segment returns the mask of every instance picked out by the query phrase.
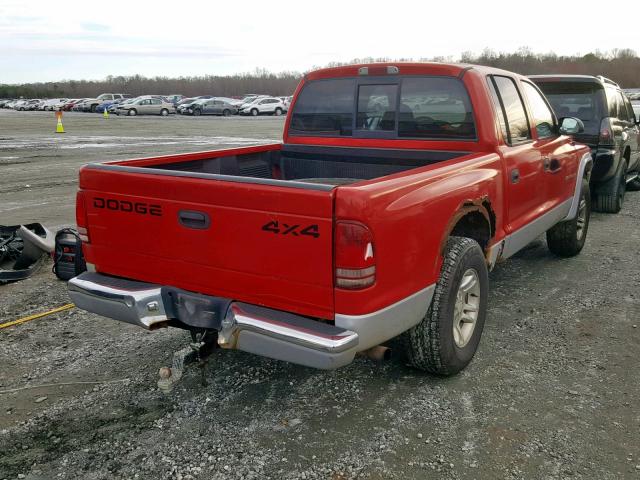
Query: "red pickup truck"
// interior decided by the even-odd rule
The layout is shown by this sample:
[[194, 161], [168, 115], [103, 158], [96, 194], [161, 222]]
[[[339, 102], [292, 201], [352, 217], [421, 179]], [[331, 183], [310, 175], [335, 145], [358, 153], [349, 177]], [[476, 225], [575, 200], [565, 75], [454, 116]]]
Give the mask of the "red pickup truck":
[[578, 118], [557, 119], [541, 91], [527, 78], [505, 71], [472, 65], [405, 63], [360, 65], [325, 69], [306, 74], [296, 91], [285, 125], [283, 142], [252, 147], [91, 164], [82, 167], [77, 202], [77, 221], [89, 270], [69, 282], [70, 295], [78, 307], [149, 329], [172, 326], [215, 337], [218, 345], [326, 370], [350, 363], [356, 353], [368, 351], [399, 336], [410, 365], [439, 375], [455, 374], [469, 363], [477, 349], [485, 319], [488, 291], [488, 270], [545, 232], [551, 252], [563, 256], [576, 255], [584, 246], [590, 214], [589, 177], [592, 161], [588, 148], [571, 140], [583, 127]]

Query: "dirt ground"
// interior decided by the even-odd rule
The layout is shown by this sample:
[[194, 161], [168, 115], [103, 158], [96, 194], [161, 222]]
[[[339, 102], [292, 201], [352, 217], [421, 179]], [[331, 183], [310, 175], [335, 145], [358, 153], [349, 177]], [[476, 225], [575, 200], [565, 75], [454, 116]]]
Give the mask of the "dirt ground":
[[[204, 372], [205, 386], [198, 368], [187, 369], [182, 383], [168, 396], [156, 389], [158, 367], [169, 364], [173, 352], [187, 345], [185, 333], [174, 329], [148, 332], [74, 309], [0, 331], [0, 479], [224, 479], [228, 478], [377, 479], [640, 479], [640, 327], [640, 228], [640, 193], [629, 193], [623, 211], [617, 215], [593, 214], [586, 247], [576, 259], [560, 259], [549, 254], [543, 238], [492, 271], [488, 315], [478, 354], [468, 368], [454, 378], [438, 378], [410, 369], [396, 359], [379, 366], [359, 357], [352, 365], [333, 372], [318, 371], [237, 352], [216, 351]], [[84, 162], [215, 148], [275, 140], [281, 136], [282, 118], [105, 118], [88, 114], [64, 115], [66, 134], [57, 137], [52, 113], [0, 111], [0, 224], [40, 221], [53, 228], [72, 223], [77, 169]], [[29, 280], [0, 287], [0, 323], [69, 303], [65, 285], [51, 274], [49, 263]]]

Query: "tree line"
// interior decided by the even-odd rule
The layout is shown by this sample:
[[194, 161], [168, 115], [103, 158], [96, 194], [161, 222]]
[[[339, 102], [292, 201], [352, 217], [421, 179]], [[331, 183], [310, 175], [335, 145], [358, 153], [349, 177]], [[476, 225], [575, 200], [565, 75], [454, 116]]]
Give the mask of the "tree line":
[[[303, 73], [290, 71], [275, 73], [260, 69], [253, 72], [233, 75], [213, 75], [171, 78], [164, 76], [149, 78], [141, 75], [125, 76], [109, 76], [102, 80], [66, 80], [54, 82], [16, 84], [0, 84], [0, 98], [54, 98], [58, 97], [71, 98], [94, 97], [104, 92], [125, 93], [135, 96], [146, 94], [182, 94], [188, 96], [208, 94], [231, 97], [251, 93], [266, 93], [277, 96], [291, 95]], [[376, 61], [426, 61], [471, 63], [496, 67], [526, 75], [551, 73], [570, 74], [603, 75], [617, 82], [624, 88], [640, 88], [640, 58], [632, 49], [617, 49], [607, 52], [596, 51], [585, 55], [561, 56], [551, 53], [535, 53], [526, 46], [512, 53], [495, 52], [487, 48], [479, 54], [464, 51], [459, 58], [449, 57], [413, 58], [362, 58], [343, 63], [333, 62], [327, 66], [335, 66]]]

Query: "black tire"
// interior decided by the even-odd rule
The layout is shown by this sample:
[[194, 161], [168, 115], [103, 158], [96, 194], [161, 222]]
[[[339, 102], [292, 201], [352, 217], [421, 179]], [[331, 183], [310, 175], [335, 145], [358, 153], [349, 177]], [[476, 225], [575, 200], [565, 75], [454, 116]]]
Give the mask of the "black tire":
[[167, 109], [163, 109], [160, 111], [160, 115], [163, 116], [167, 116], [169, 115], [169, 111]]
[[576, 218], [558, 223], [546, 232], [547, 243], [550, 251], [555, 254], [562, 257], [571, 257], [580, 253], [585, 243], [588, 231], [591, 209], [591, 198], [589, 186], [589, 182], [583, 178], [581, 188], [580, 201]]
[[137, 114], [137, 110], [133, 108], [129, 110], [128, 109], [127, 115], [130, 116], [136, 116]]
[[225, 109], [224, 111], [223, 109], [223, 116], [226, 117], [227, 117], [231, 115], [231, 111], [229, 109]]
[[627, 162], [625, 158], [620, 164], [617, 172], [613, 177], [598, 187], [596, 193], [594, 210], [607, 213], [618, 213], [621, 209], [623, 204], [626, 191], [626, 176]]
[[193, 115], [196, 116], [200, 116], [201, 114], [201, 110], [199, 109], [194, 109], [193, 111]]
[[276, 116], [278, 116], [282, 115], [283, 112], [282, 109], [278, 108], [276, 108], [274, 112], [275, 117]]
[[[468, 365], [477, 350], [485, 321], [488, 291], [488, 275], [485, 257], [479, 244], [473, 239], [453, 236], [448, 239], [445, 250], [443, 263], [432, 301], [425, 316], [421, 322], [403, 334], [402, 339], [408, 362], [413, 367], [432, 373], [446, 376], [456, 374]], [[468, 270], [475, 270], [479, 287], [479, 301], [476, 323], [467, 342], [462, 348], [456, 344], [453, 331], [456, 300], [463, 277]]]
[[97, 105], [93, 104], [95, 105], [91, 105], [90, 110], [93, 113], [95, 113], [97, 108]]
[[258, 116], [259, 112], [258, 110], [254, 108], [253, 110], [252, 108], [250, 112], [252, 116]]

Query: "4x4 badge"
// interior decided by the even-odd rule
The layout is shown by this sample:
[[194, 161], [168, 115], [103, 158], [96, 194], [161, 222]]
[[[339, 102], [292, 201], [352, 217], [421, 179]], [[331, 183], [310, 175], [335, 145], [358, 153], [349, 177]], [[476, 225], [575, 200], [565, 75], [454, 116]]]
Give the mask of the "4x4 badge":
[[318, 225], [316, 224], [310, 225], [303, 227], [297, 224], [291, 225], [285, 223], [281, 223], [277, 221], [271, 221], [262, 226], [262, 230], [276, 234], [297, 236], [301, 235], [310, 236], [314, 238], [319, 238], [320, 234]]

